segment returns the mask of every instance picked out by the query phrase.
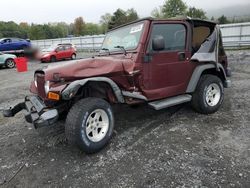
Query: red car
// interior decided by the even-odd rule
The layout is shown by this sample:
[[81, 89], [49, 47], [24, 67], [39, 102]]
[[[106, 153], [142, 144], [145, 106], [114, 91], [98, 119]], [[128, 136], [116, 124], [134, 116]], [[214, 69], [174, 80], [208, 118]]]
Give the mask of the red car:
[[59, 60], [70, 59], [76, 59], [76, 48], [71, 44], [58, 44], [56, 45], [52, 45], [52, 46], [48, 48], [43, 50], [42, 53], [39, 58], [41, 61], [42, 62], [54, 62]]

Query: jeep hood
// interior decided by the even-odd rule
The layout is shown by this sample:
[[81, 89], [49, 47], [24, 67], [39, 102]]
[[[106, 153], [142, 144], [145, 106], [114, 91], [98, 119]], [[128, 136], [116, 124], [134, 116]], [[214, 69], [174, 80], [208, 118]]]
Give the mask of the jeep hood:
[[53, 76], [55, 73], [59, 74], [61, 78], [64, 78], [66, 82], [67, 81], [77, 79], [81, 79], [89, 77], [104, 76], [110, 76], [118, 74], [125, 74], [130, 72], [133, 71], [134, 67], [134, 62], [131, 57], [124, 57], [104, 56], [106, 57], [100, 56], [102, 57], [96, 57], [73, 61], [67, 63], [63, 63], [58, 65], [51, 65], [44, 69], [43, 70], [45, 74], [45, 80], [53, 80]]

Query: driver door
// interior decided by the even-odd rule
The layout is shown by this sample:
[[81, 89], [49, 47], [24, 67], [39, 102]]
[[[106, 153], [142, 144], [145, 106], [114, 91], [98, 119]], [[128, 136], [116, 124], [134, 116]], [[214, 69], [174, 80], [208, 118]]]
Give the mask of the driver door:
[[65, 50], [64, 46], [59, 46], [58, 48], [57, 46], [56, 53], [56, 57], [59, 61], [60, 60], [65, 58], [65, 53], [64, 48]]
[[[143, 65], [144, 70], [144, 78], [143, 80], [144, 92], [147, 97], [152, 100], [164, 98], [181, 94], [185, 93], [186, 88], [190, 77], [192, 72], [192, 66], [189, 61], [191, 55], [188, 49], [187, 40], [188, 31], [186, 23], [180, 22], [175, 23], [173, 22], [169, 23], [169, 22], [153, 22], [149, 36], [147, 50]], [[165, 46], [161, 51], [154, 51], [152, 48], [152, 42], [153, 38], [158, 36], [162, 36], [164, 38]]]

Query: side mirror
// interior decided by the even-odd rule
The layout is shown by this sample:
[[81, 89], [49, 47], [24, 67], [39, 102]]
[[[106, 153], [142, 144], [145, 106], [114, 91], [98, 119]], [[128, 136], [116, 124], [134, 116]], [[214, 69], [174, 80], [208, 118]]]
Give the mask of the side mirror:
[[164, 37], [160, 35], [158, 35], [154, 37], [152, 41], [152, 49], [155, 51], [160, 51], [165, 49], [165, 44]]

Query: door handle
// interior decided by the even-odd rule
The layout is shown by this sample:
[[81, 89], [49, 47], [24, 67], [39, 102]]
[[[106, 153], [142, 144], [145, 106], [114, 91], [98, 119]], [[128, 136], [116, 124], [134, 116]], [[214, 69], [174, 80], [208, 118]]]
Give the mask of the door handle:
[[185, 52], [179, 52], [178, 55], [178, 60], [181, 61], [185, 61], [186, 56]]

